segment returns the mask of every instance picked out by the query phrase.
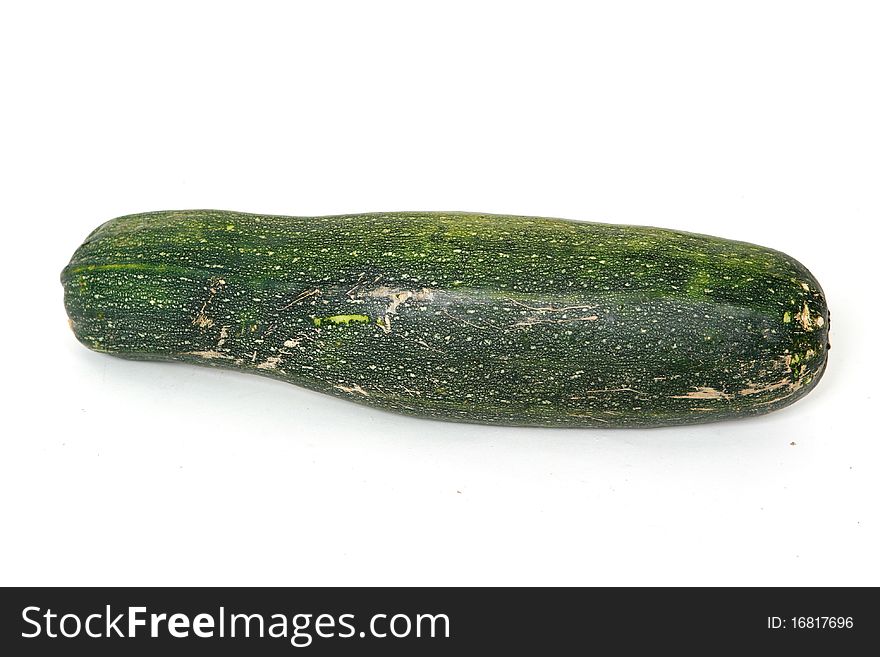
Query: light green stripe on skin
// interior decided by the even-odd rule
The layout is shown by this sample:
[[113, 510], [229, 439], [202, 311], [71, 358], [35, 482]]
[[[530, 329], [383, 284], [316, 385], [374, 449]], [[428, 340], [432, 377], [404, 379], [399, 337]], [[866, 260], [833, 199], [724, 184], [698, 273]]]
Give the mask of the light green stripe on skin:
[[347, 325], [353, 322], [362, 323], [369, 323], [370, 319], [368, 315], [354, 314], [350, 314], [346, 315], [336, 315], [324, 317], [316, 317], [312, 319], [315, 326], [321, 326], [324, 322], [336, 325], [342, 324]]
[[[68, 267], [65, 271], [65, 275], [72, 275], [84, 272], [101, 271], [123, 271], [132, 270], [155, 271], [168, 271], [172, 268], [165, 264], [157, 263], [109, 263], [99, 265], [93, 264]], [[191, 273], [191, 270], [181, 267], [177, 267], [183, 272]]]

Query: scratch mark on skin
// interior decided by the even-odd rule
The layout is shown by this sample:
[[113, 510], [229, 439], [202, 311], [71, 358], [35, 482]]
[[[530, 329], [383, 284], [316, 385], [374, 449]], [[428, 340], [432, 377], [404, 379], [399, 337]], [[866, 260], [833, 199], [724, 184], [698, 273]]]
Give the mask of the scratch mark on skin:
[[573, 318], [557, 319], [545, 320], [533, 319], [525, 320], [512, 324], [511, 327], [526, 327], [541, 324], [560, 324], [571, 323], [581, 321], [595, 321], [599, 319], [595, 314], [590, 316]]
[[[355, 285], [346, 292], [346, 295], [351, 298], [355, 298], [354, 292], [363, 284], [364, 278], [367, 275], [364, 273], [360, 273], [358, 280]], [[379, 280], [378, 277], [374, 283]]]
[[[294, 346], [298, 345], [300, 340], [306, 340], [312, 344], [311, 348], [320, 353], [325, 353], [325, 350], [321, 346], [321, 342], [315, 338], [305, 334], [301, 334], [292, 339], [296, 341], [296, 345], [287, 345], [285, 342], [285, 346]], [[315, 328], [315, 334], [320, 333], [321, 329]]]
[[[600, 318], [596, 314], [587, 316], [556, 319], [551, 319], [529, 318], [510, 324], [510, 328], [520, 328], [533, 326], [539, 324], [559, 324], [572, 323], [582, 321], [595, 321]], [[551, 305], [547, 306], [530, 306], [512, 298], [505, 299], [511, 303], [536, 313], [540, 316], [546, 313], [556, 313], [580, 310], [589, 310], [595, 308], [595, 305], [577, 305], [557, 307]]]
[[[355, 299], [358, 295], [353, 292], [363, 285], [366, 279], [367, 272], [363, 272], [358, 278], [357, 282], [349, 291], [344, 294], [351, 299]], [[384, 274], [379, 274], [373, 281], [370, 285], [374, 285], [379, 282]]]
[[441, 349], [435, 347], [429, 344], [421, 339], [417, 339], [416, 342], [421, 345], [430, 350], [440, 354], [446, 355], [447, 352]]
[[233, 357], [215, 350], [203, 350], [201, 351], [194, 351], [184, 352], [183, 356], [184, 355], [188, 355], [195, 356], [209, 360], [214, 359], [232, 359]]
[[[399, 338], [404, 340], [408, 340], [416, 343], [420, 345], [433, 352], [443, 355], [447, 355], [447, 352], [435, 346], [428, 343], [422, 339], [418, 338], [414, 338], [404, 335], [400, 333], [395, 333], [394, 335]], [[380, 326], [384, 327], [381, 323]]]
[[605, 419], [592, 415], [588, 414], [568, 413], [568, 417], [580, 418], [584, 418], [592, 420], [603, 423], [608, 423], [609, 421]]
[[729, 400], [733, 396], [729, 394], [711, 387], [698, 387], [694, 390], [683, 395], [679, 395], [669, 396], [673, 399], [710, 399]]
[[765, 393], [787, 388], [795, 385], [787, 377], [781, 380], [770, 384], [761, 385], [749, 382], [746, 387], [738, 391], [737, 394], [742, 396], [746, 396]]
[[594, 390], [584, 390], [581, 394], [568, 398], [573, 400], [584, 399], [589, 395], [606, 393], [617, 392], [630, 392], [636, 395], [647, 395], [647, 393], [645, 392], [624, 386], [620, 388], [598, 388]]
[[794, 395], [797, 390], [801, 387], [801, 384], [797, 383], [792, 385], [791, 391], [787, 394], [777, 398], [768, 400], [763, 402], [758, 402], [755, 406], [764, 406], [780, 402]]
[[451, 314], [444, 309], [440, 312], [448, 317], [454, 320], [478, 329], [485, 329], [489, 327], [485, 325], [480, 325]]
[[369, 393], [357, 384], [353, 384], [352, 386], [346, 386], [339, 384], [333, 387], [347, 393], [354, 393], [369, 397]]
[[[602, 389], [595, 389], [583, 391], [582, 395], [586, 395], [596, 393], [630, 392], [642, 395], [646, 394], [645, 392], [629, 387], [618, 387], [620, 388]], [[572, 397], [572, 399], [582, 399], [582, 397]]]
[[314, 287], [314, 289], [305, 291], [300, 294], [292, 301], [286, 305], [277, 309], [280, 311], [287, 310], [296, 304], [310, 297], [315, 296], [321, 294], [320, 289]]
[[514, 304], [533, 311], [540, 312], [562, 312], [576, 310], [587, 310], [595, 308], [595, 305], [569, 306], [559, 307], [559, 308], [551, 306], [541, 307], [533, 307], [511, 298], [505, 299]]

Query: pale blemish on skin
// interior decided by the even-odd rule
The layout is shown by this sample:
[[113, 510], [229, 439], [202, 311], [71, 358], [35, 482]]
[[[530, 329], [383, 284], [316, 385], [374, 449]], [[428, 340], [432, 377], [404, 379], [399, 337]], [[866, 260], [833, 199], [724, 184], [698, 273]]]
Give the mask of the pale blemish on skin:
[[805, 331], [812, 331], [816, 327], [820, 327], [824, 325], [824, 320], [820, 315], [815, 318], [812, 317], [806, 301], [805, 301], [799, 313], [795, 315], [795, 318], [800, 324]]
[[[769, 383], [748, 382], [745, 387], [737, 391], [738, 396], [748, 396], [769, 393], [784, 390], [788, 393], [782, 399], [789, 396], [811, 382], [812, 377], [806, 374], [806, 366], [802, 364], [797, 367], [801, 360], [799, 355], [786, 354], [775, 361], [773, 369], [777, 371], [784, 371], [785, 375], [778, 379]], [[816, 355], [814, 350], [808, 349], [804, 356], [804, 361]]]
[[227, 326], [222, 326], [218, 338], [217, 347], [218, 349], [222, 347], [225, 343], [229, 335], [228, 331], [229, 327]]
[[678, 395], [672, 396], [669, 398], [678, 399], [726, 400], [728, 400], [733, 396], [729, 394], [711, 387], [704, 387], [696, 387], [694, 390], [683, 395]]
[[434, 292], [427, 288], [422, 288], [418, 290], [396, 290], [383, 285], [379, 287], [362, 293], [362, 296], [377, 298], [388, 298], [389, 302], [385, 309], [384, 316], [381, 321], [376, 321], [386, 334], [391, 332], [391, 316], [396, 314], [399, 307], [409, 301], [429, 301], [434, 299]]
[[209, 280], [208, 291], [209, 293], [196, 316], [191, 323], [200, 328], [207, 328], [214, 325], [213, 319], [207, 316], [206, 311], [216, 296], [223, 288], [226, 284], [225, 280], [221, 278], [213, 278]]
[[195, 318], [192, 323], [200, 328], [207, 328], [213, 326], [214, 322], [213, 320], [205, 315], [202, 310]]
[[391, 333], [391, 323], [390, 316], [384, 315], [383, 317], [377, 318], [376, 322], [379, 327], [386, 333]]
[[390, 315], [395, 314], [400, 305], [410, 300], [417, 301], [428, 301], [434, 299], [434, 292], [426, 287], [415, 291], [407, 290], [395, 290], [384, 285], [373, 290], [367, 291], [364, 295], [369, 297], [380, 298], [387, 298], [391, 300], [386, 308], [385, 313]]
[[282, 358], [279, 356], [269, 356], [265, 361], [258, 364], [256, 369], [272, 370], [276, 369], [278, 365], [282, 362]]
[[810, 384], [812, 380], [812, 375], [804, 375], [805, 369], [802, 365], [797, 378], [793, 382], [787, 378], [769, 386], [765, 386], [761, 392], [769, 391], [779, 389], [787, 389], [787, 393], [779, 397], [762, 402], [756, 405], [762, 406], [779, 402], [790, 397], [803, 387]]

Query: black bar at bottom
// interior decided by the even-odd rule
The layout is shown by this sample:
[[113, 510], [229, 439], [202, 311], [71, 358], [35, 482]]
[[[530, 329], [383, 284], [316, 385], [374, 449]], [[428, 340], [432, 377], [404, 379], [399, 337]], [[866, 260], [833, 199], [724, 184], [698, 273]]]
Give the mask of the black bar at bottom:
[[0, 591], [0, 647], [5, 655], [66, 654], [73, 649], [92, 655], [147, 654], [180, 655], [205, 654], [343, 654], [424, 655], [508, 651], [523, 654], [611, 648], [628, 653], [636, 649], [674, 650], [676, 654], [710, 654], [719, 649], [844, 649], [877, 644], [878, 606], [874, 589], [818, 588], [727, 589], [709, 588], [500, 588], [7, 588]]

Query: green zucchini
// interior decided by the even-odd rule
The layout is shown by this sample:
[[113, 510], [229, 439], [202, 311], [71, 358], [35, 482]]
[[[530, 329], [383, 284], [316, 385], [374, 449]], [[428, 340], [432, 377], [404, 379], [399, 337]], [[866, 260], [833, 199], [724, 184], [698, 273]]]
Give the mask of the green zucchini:
[[121, 216], [102, 225], [85, 240], [62, 273], [66, 307], [75, 336], [88, 348], [126, 358], [186, 362], [253, 372], [382, 409], [434, 419], [491, 424], [557, 427], [648, 427], [697, 423], [762, 414], [791, 404], [817, 385], [827, 362], [829, 316], [821, 286], [804, 266], [783, 253], [751, 244], [673, 230], [528, 217], [445, 212], [406, 212], [314, 217], [268, 216], [198, 209]]

